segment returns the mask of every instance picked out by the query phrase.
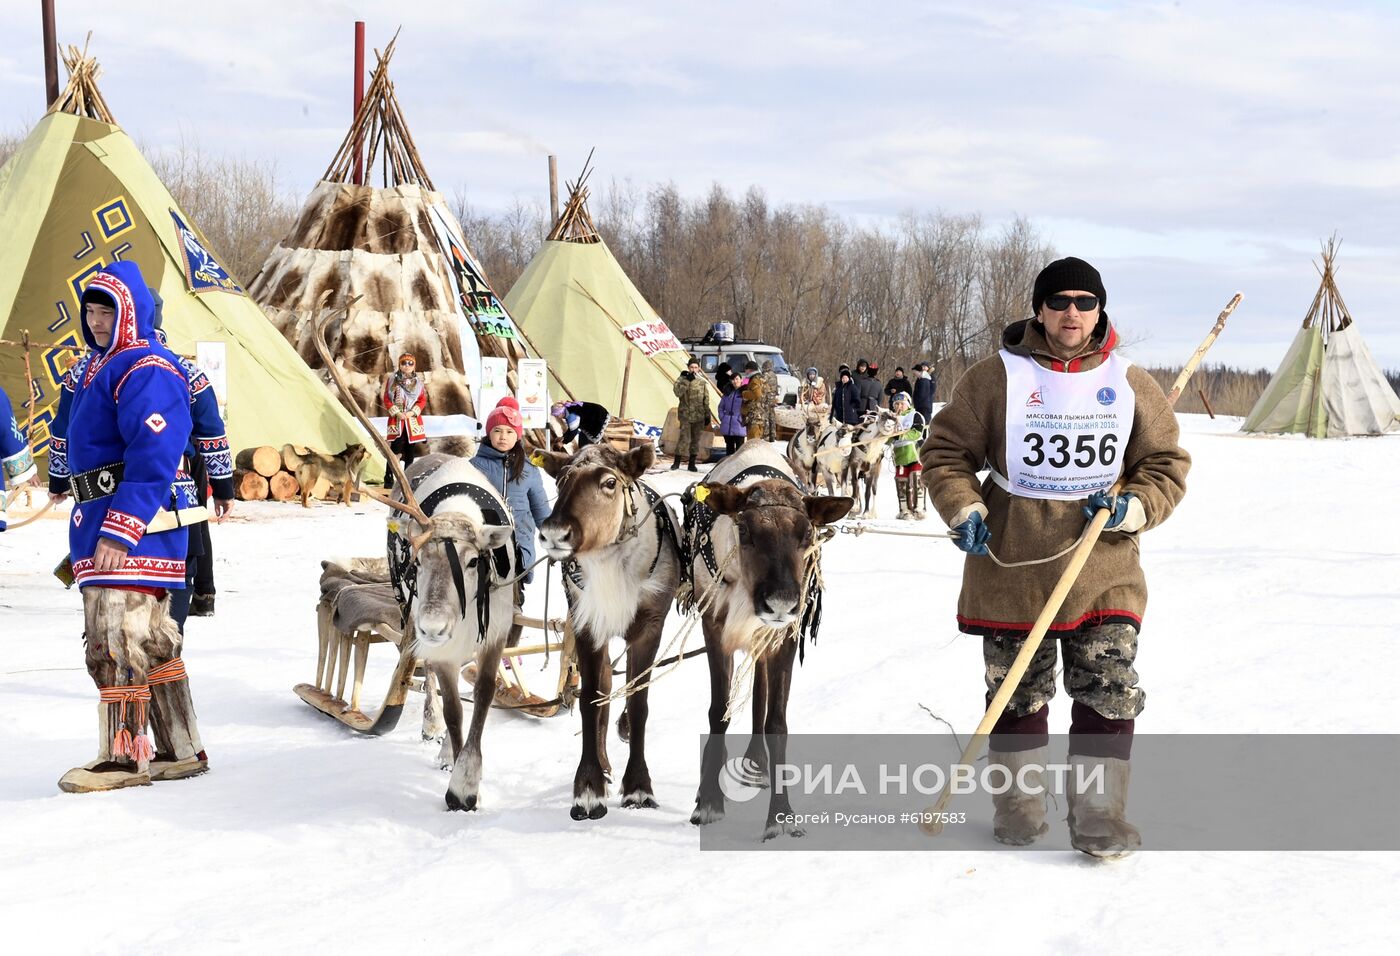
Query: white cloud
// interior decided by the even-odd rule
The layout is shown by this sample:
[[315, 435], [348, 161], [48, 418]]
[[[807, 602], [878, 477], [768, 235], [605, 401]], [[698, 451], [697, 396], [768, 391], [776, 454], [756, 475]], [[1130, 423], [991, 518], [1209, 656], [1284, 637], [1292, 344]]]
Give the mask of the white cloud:
[[[1152, 327], [1152, 348], [1194, 346], [1194, 323], [1238, 286], [1248, 297], [1221, 350], [1286, 342], [1316, 282], [1309, 264], [1317, 238], [1337, 229], [1344, 235], [1345, 294], [1382, 363], [1400, 367], [1400, 341], [1392, 315], [1400, 295], [1400, 88], [1394, 81], [1400, 10], [1383, 4], [1075, 2], [883, 3], [861, 8], [834, 2], [719, 0], [696, 6], [614, 0], [569, 5], [539, 0], [481, 0], [453, 5], [414, 0], [291, 3], [269, 0], [189, 6], [129, 0], [117, 18], [98, 0], [65, 0], [59, 13], [60, 38], [77, 39], [91, 26], [113, 110], [132, 133], [153, 145], [194, 137], [204, 149], [274, 160], [288, 182], [307, 185], [324, 169], [349, 120], [351, 23], [357, 14], [368, 19], [370, 46], [382, 45], [402, 23], [394, 74], [399, 96], [435, 182], [449, 193], [462, 189], [479, 210], [544, 194], [543, 151], [556, 150], [567, 176], [596, 145], [600, 175], [647, 185], [671, 180], [693, 195], [718, 182], [736, 191], [759, 184], [774, 202], [823, 203], [868, 223], [910, 208], [982, 213], [990, 221], [1027, 214], [1063, 245], [1115, 269], [1122, 319]], [[15, 123], [38, 116], [41, 73], [38, 13], [8, 14], [0, 42], [0, 98]]]

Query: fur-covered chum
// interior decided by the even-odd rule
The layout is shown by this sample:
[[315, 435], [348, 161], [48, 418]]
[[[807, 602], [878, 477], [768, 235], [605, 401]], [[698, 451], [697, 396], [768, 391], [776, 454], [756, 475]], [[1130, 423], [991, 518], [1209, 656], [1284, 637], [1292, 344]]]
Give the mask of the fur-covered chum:
[[[361, 407], [375, 408], [384, 376], [392, 371], [398, 353], [412, 351], [425, 378], [429, 414], [476, 414], [468, 383], [453, 283], [437, 245], [428, 207], [437, 204], [451, 221], [440, 194], [412, 185], [378, 188], [322, 181], [313, 189], [295, 227], [274, 249], [248, 291], [311, 368], [322, 367], [314, 342], [313, 312], [323, 293], [331, 291], [335, 305], [356, 295], [363, 297], [344, 321], [327, 328], [328, 345]], [[475, 341], [465, 351], [473, 363], [477, 358]]]

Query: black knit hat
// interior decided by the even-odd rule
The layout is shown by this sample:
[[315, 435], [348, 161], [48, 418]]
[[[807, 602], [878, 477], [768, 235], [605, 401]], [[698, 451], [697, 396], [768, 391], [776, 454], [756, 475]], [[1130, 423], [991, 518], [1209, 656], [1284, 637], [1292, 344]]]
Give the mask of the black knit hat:
[[104, 290], [97, 288], [89, 288], [83, 291], [81, 302], [84, 304], [90, 304], [101, 305], [115, 309], [116, 302], [112, 295]]
[[1081, 259], [1073, 257], [1067, 257], [1052, 262], [1042, 270], [1036, 278], [1033, 290], [1033, 311], [1037, 316], [1047, 296], [1070, 290], [1081, 290], [1098, 295], [1101, 308], [1106, 305], [1106, 292], [1100, 274], [1092, 265]]

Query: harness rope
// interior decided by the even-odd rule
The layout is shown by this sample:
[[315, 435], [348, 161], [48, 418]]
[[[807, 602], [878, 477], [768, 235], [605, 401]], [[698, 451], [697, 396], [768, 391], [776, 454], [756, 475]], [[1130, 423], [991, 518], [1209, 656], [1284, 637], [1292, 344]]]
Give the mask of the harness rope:
[[[928, 538], [954, 539], [958, 536], [951, 530], [943, 532], [915, 532], [884, 529], [858, 521], [850, 524], [840, 524], [833, 526], [841, 533], [858, 536], [865, 533], [883, 534], [893, 536]], [[1090, 531], [1087, 524], [1084, 530], [1078, 538], [1066, 548], [1049, 557], [1015, 562], [1005, 562], [999, 558], [988, 548], [988, 557], [999, 566], [1008, 569], [1046, 564], [1060, 559], [1072, 553], [1083, 541]]]
[[[755, 631], [743, 666], [736, 671], [730, 682], [729, 700], [724, 719], [730, 721], [736, 711], [751, 699], [753, 691], [753, 676], [758, 661], [767, 657], [788, 640], [798, 637], [806, 626], [808, 613], [814, 613], [819, 624], [821, 612], [821, 594], [825, 587], [820, 568], [820, 550], [823, 544], [835, 536], [833, 531], [826, 529], [816, 535], [816, 539], [803, 555], [805, 571], [797, 618], [784, 628], [761, 628]], [[799, 658], [803, 657], [803, 645], [799, 642]], [[745, 684], [747, 678], [747, 694], [741, 692]]]
[[[696, 625], [702, 620], [703, 614], [711, 608], [720, 584], [724, 583], [723, 571], [739, 549], [737, 543], [719, 564], [719, 572], [690, 608], [685, 622], [668, 643], [659, 653], [658, 657], [669, 652], [680, 642], [680, 651], [664, 660], [655, 661], [635, 677], [605, 696], [599, 696], [596, 703], [600, 705], [625, 698], [643, 689], [648, 688], [659, 679], [674, 672], [689, 655], [685, 651], [685, 644]], [[671, 664], [666, 670], [654, 674], [656, 668]]]
[[[43, 503], [43, 507], [39, 509], [21, 521], [16, 521], [6, 522], [8, 526], [8, 530], [14, 530], [20, 528], [24, 528], [25, 525], [31, 525], [48, 512], [53, 506], [53, 497]], [[11, 498], [6, 498], [6, 507], [0, 509], [1, 512], [10, 507], [10, 500], [15, 496], [11, 494]], [[15, 488], [15, 492], [21, 489]]]
[[[683, 495], [691, 505], [685, 509], [685, 536], [681, 550], [682, 582], [677, 594], [677, 602], [687, 614], [687, 619], [658, 656], [668, 653], [679, 644], [679, 651], [672, 656], [655, 662], [635, 677], [606, 696], [599, 696], [598, 704], [626, 698], [674, 672], [686, 658], [700, 652], [704, 647], [688, 654], [685, 645], [696, 626], [713, 605], [721, 584], [725, 584], [724, 572], [739, 549], [737, 542], [721, 561], [715, 562], [709, 531], [720, 516], [695, 498], [693, 484]], [[805, 636], [810, 633], [814, 638], [820, 625], [822, 592], [825, 586], [820, 571], [820, 547], [834, 536], [834, 531], [824, 530], [817, 533], [813, 544], [803, 554], [804, 574], [795, 621], [783, 628], [759, 628], [750, 647], [750, 658], [738, 679], [751, 672], [753, 663], [789, 639], [799, 638], [799, 654], [805, 658]], [[728, 481], [731, 485], [755, 475], [792, 482], [792, 477], [768, 465], [756, 465], [742, 471]], [[701, 558], [711, 575], [711, 582], [698, 597], [694, 595], [694, 562]], [[731, 684], [729, 712], [743, 702], [735, 700], [735, 684]], [[793, 507], [789, 505], [774, 504], [760, 507]], [[710, 517], [706, 520], [699, 512], [702, 507]], [[657, 673], [657, 668], [669, 665], [666, 669]]]

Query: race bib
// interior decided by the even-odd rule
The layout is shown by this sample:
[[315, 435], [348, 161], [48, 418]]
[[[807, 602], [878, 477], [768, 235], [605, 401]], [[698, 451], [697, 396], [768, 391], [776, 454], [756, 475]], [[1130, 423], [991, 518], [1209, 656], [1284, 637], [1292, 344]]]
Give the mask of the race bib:
[[1133, 425], [1135, 397], [1126, 377], [1131, 361], [1112, 354], [1096, 369], [1072, 373], [1050, 371], [1027, 357], [999, 352], [1006, 368], [1007, 386], [1005, 432], [1006, 490], [1016, 496], [1045, 499], [1078, 499], [1111, 487], [1122, 471], [1122, 459]]

